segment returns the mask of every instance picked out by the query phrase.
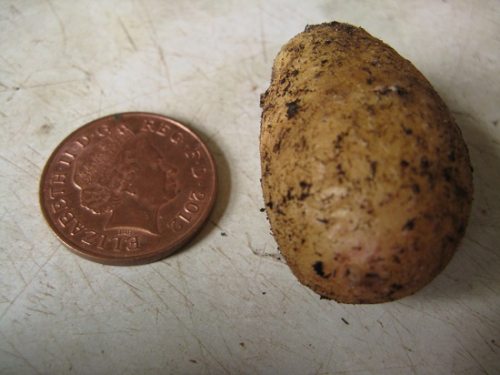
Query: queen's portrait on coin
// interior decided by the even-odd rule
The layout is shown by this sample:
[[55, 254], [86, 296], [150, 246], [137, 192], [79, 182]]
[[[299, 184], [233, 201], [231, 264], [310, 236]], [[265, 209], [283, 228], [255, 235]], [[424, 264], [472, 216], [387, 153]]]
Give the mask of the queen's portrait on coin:
[[122, 127], [117, 131], [113, 131], [98, 143], [90, 146], [80, 154], [76, 161], [73, 179], [75, 183], [81, 190], [80, 199], [81, 205], [96, 214], [107, 214], [109, 218], [103, 229], [121, 229], [144, 230], [154, 234], [160, 234], [158, 219], [160, 208], [174, 198], [177, 194], [176, 169], [168, 164], [160, 152], [142, 135], [136, 135], [129, 129]]

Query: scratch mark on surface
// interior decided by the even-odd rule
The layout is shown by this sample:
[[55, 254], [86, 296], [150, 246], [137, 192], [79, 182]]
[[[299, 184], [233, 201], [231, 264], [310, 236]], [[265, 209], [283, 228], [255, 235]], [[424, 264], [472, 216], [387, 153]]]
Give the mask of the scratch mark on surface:
[[241, 276], [242, 278], [246, 278], [246, 274], [245, 276], [238, 267], [234, 264], [233, 259], [226, 254], [221, 248], [217, 246], [209, 245], [209, 249], [210, 248], [220, 254], [225, 258], [233, 265], [233, 269], [237, 271]]
[[[26, 280], [22, 272], [21, 271], [21, 267], [18, 266], [17, 262], [14, 261], [10, 253], [6, 251], [4, 251], [5, 256], [9, 257], [10, 265], [17, 273], [19, 278], [25, 286], [26, 286], [28, 282]], [[4, 297], [6, 301], [8, 300], [4, 295]], [[18, 223], [16, 222], [15, 223], [18, 227]], [[0, 248], [0, 250], [4, 250], [2, 249]], [[20, 228], [19, 231], [21, 231]], [[3, 216], [2, 219], [3, 221]]]
[[[26, 204], [23, 199], [19, 196], [17, 191], [11, 187], [11, 189], [10, 189], [14, 196], [16, 196], [16, 197], [23, 207], [24, 208], [27, 210], [29, 210], [28, 206]], [[27, 243], [30, 243], [30, 239], [29, 238], [24, 232], [23, 228], [13, 216], [13, 220], [21, 233], [23, 234], [23, 236]]]
[[34, 152], [41, 157], [42, 157], [44, 156], [39, 153], [41, 152], [39, 152], [30, 145], [28, 144], [27, 146]]
[[61, 85], [69, 83], [79, 82], [81, 80], [79, 79], [70, 79], [72, 80], [58, 81], [59, 82], [42, 83], [25, 86], [21, 87], [24, 89], [29, 89], [44, 88], [54, 86]]
[[476, 333], [481, 337], [483, 338], [483, 340], [488, 347], [489, 347], [492, 352], [496, 354], [496, 352], [494, 348], [490, 345], [493, 344], [495, 346], [497, 346], [494, 340], [489, 341], [489, 340], [481, 334], [478, 329], [476, 329]]
[[52, 12], [56, 18], [60, 28], [62, 37], [63, 37], [63, 52], [66, 53], [67, 41], [67, 37], [65, 28], [64, 24], [61, 19], [58, 13], [55, 9], [51, 1], [50, 0], [46, 0]]
[[160, 58], [161, 61], [165, 69], [165, 73], [169, 86], [172, 87], [172, 82], [171, 80], [169, 67], [165, 58], [164, 53], [162, 46], [158, 43], [157, 46]]
[[36, 177], [32, 174], [21, 167], [4, 156], [0, 154], [0, 159], [4, 160], [11, 165], [15, 167], [21, 171], [25, 174], [29, 176], [35, 180], [38, 181], [38, 178]]
[[124, 283], [124, 284], [128, 286], [129, 290], [138, 298], [142, 301], [144, 302], [144, 301], [143, 297], [137, 292], [140, 292], [140, 289], [139, 289], [128, 282], [120, 276], [118, 274], [114, 274], [115, 278], [116, 277]]
[[136, 45], [127, 28], [124, 24], [121, 18], [118, 18], [119, 23], [125, 34], [129, 42], [132, 46], [135, 51], [137, 51], [138, 50]]
[[7, 214], [10, 214], [10, 210], [7, 207], [3, 206], [1, 207], [5, 210], [4, 211], [1, 217], [0, 218], [0, 222], [2, 222]]
[[474, 361], [484, 373], [484, 374], [488, 374], [488, 372], [474, 356], [470, 351], [461, 341], [456, 338], [455, 338], [462, 347]]
[[15, 66], [8, 60], [0, 54], [0, 59], [2, 59], [12, 70], [13, 71], [3, 70], [3, 69], [1, 70], [5, 73], [9, 73], [12, 74], [19, 71], [19, 69]]
[[36, 171], [40, 171], [41, 169], [38, 165], [33, 162], [30, 158], [24, 157], [24, 159], [34, 167], [38, 170]]
[[48, 311], [45, 311], [30, 307], [29, 307], [26, 309], [34, 312], [40, 313], [44, 315], [53, 315], [55, 316], [56, 314], [52, 312]]
[[[219, 358], [212, 353], [208, 348], [190, 328], [186, 325], [185, 320], [176, 314], [166, 303], [156, 290], [151, 286], [147, 280], [145, 281], [150, 285], [151, 289], [157, 296], [170, 313], [175, 317], [180, 326], [184, 327], [184, 331], [188, 333], [197, 343], [203, 356], [205, 352], [217, 362], [224, 371], [225, 373], [230, 374], [231, 372], [220, 362]], [[181, 292], [167, 279], [158, 271], [152, 265], [148, 266], [164, 280], [172, 286], [179, 294], [185, 298], [188, 303], [194, 306], [194, 304]], [[192, 324], [195, 323], [191, 320]]]
[[156, 273], [165, 281], [174, 289], [190, 304], [194, 306], [194, 304], [188, 299], [186, 295], [179, 290], [176, 286], [157, 270], [151, 265], [150, 266], [154, 271]]
[[151, 18], [151, 16], [144, 2], [141, 1], [141, 5], [146, 16], [147, 20], [147, 24], [149, 25], [150, 29], [151, 38], [157, 49], [161, 62], [165, 69], [165, 74], [168, 84], [172, 90], [172, 84], [169, 67], [167, 63], [165, 58], [163, 49], [159, 40], [157, 33], [157, 31]]
[[260, 269], [262, 264], [263, 257], [259, 257], [259, 261], [256, 269], [255, 272], [253, 279], [253, 282], [256, 282], [257, 278], [258, 277], [260, 273]]
[[0, 322], [2, 319], [7, 313], [10, 309], [10, 308], [14, 306], [17, 300], [25, 291], [31, 284], [38, 275], [43, 269], [47, 263], [51, 260], [55, 253], [58, 252], [63, 245], [61, 243], [60, 245], [56, 247], [52, 253], [50, 254], [46, 260], [39, 268], [34, 274], [32, 277], [21, 290], [14, 298], [9, 305], [5, 310], [0, 317]]
[[[469, 237], [470, 236], [466, 236], [463, 240], [467, 240], [477, 245], [483, 249], [489, 252], [494, 255], [498, 254], [496, 253], [498, 252], [494, 249], [482, 244], [478, 241]], [[484, 267], [480, 265], [474, 257], [467, 254], [471, 260], [475, 262], [482, 270], [483, 272], [487, 272], [487, 271]]]
[[333, 350], [335, 343], [332, 343], [329, 350], [329, 354], [327, 359], [321, 363], [318, 369], [315, 374], [318, 375], [323, 374], [321, 373], [326, 373], [329, 371], [322, 371], [323, 368], [327, 369], [330, 368], [330, 364], [333, 357]]
[[224, 365], [217, 356], [212, 353], [208, 348], [198, 337], [198, 336], [189, 329], [181, 318], [175, 314], [172, 310], [170, 310], [175, 317], [176, 317], [178, 321], [184, 328], [192, 337], [197, 342], [203, 356], [205, 356], [205, 352], [223, 369], [225, 374], [231, 374], [231, 373]]
[[[186, 296], [189, 291], [186, 280], [182, 271], [180, 262], [178, 258], [176, 258], [176, 264], [177, 268], [179, 271], [179, 275], [184, 291], [181, 295]], [[186, 303], [186, 308], [188, 309], [189, 315], [189, 319], [190, 319], [193, 326], [195, 325], [194, 321], [193, 320], [193, 313], [192, 309], [194, 305], [190, 300], [189, 303]], [[183, 299], [187, 302], [188, 300], [187, 298]]]
[[229, 345], [228, 345], [227, 341], [222, 332], [220, 327], [219, 325], [218, 330], [219, 334], [222, 339], [223, 342], [225, 347], [231, 358], [232, 359], [234, 360], [234, 357]]
[[41, 372], [24, 356], [22, 354], [15, 346], [12, 342], [10, 342], [6, 336], [0, 331], [0, 335], [2, 336], [2, 342], [7, 344], [11, 347], [14, 352], [12, 352], [2, 349], [0, 349], [3, 352], [9, 355], [11, 355], [19, 359], [26, 364], [35, 371], [36, 374], [41, 374]]
[[263, 18], [262, 14], [263, 14], [261, 7], [261, 2], [259, 2], [259, 25], [260, 37], [262, 52], [264, 60], [264, 62], [268, 62], [268, 58], [266, 48], [266, 44], [264, 26]]
[[4, 101], [7, 102], [11, 101], [14, 96], [20, 89], [20, 87], [16, 87], [12, 89], [9, 89], [9, 91], [12, 90], [12, 94]]
[[223, 228], [218, 225], [214, 220], [211, 219], [208, 221], [221, 231], [226, 232]]
[[79, 262], [79, 260], [76, 260], [76, 263], [80, 271], [88, 285], [90, 289], [95, 295], [96, 293], [96, 292], [92, 286], [88, 277], [84, 271], [83, 270]]

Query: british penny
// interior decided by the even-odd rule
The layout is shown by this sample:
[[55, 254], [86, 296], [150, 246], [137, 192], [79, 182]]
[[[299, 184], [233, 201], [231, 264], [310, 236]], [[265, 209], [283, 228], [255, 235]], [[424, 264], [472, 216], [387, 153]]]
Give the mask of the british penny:
[[40, 183], [40, 202], [43, 215], [57, 237], [75, 253], [89, 260], [109, 265], [132, 265], [149, 263], [166, 257], [178, 250], [196, 235], [208, 218], [215, 202], [217, 186], [216, 167], [208, 148], [199, 137], [185, 126], [171, 119], [159, 115], [144, 113], [122, 113], [101, 118], [81, 127], [67, 137], [55, 150], [45, 166]]

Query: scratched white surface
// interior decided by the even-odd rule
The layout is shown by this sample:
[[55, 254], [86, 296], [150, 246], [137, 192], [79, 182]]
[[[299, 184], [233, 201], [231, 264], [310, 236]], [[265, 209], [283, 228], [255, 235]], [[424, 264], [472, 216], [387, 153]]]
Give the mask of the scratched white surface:
[[[5, 374], [336, 374], [500, 374], [500, 4], [497, 0], [465, 1], [244, 1], [228, 0], [206, 1], [114, 0], [106, 1], [1, 1], [0, 7], [0, 373]], [[268, 86], [273, 59], [281, 45], [309, 24], [335, 20], [358, 24], [395, 47], [427, 76], [452, 109], [468, 144], [475, 172], [475, 200], [470, 225], [460, 249], [447, 269], [422, 292], [397, 302], [371, 306], [349, 306], [323, 300], [299, 284], [279, 257], [264, 214], [259, 181], [258, 133], [260, 117], [259, 96]], [[104, 266], [81, 259], [64, 248], [44, 223], [38, 205], [38, 183], [41, 170], [53, 149], [74, 129], [104, 115], [128, 111], [145, 111], [168, 115], [193, 127], [208, 143], [216, 157], [220, 178], [220, 194], [216, 209], [204, 231], [181, 253], [151, 265], [128, 268]]]

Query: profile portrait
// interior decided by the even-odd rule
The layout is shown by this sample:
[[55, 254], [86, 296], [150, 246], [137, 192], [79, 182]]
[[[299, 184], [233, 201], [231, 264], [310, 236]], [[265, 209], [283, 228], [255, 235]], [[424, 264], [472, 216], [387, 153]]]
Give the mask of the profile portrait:
[[177, 170], [167, 162], [160, 151], [150, 142], [145, 135], [137, 135], [124, 126], [113, 130], [97, 144], [89, 146], [76, 158], [73, 178], [74, 182], [80, 189], [80, 204], [95, 214], [105, 215], [109, 216], [104, 229], [140, 229], [155, 234], [160, 234], [159, 223], [159, 212], [161, 207], [176, 197], [178, 188], [176, 178]]

